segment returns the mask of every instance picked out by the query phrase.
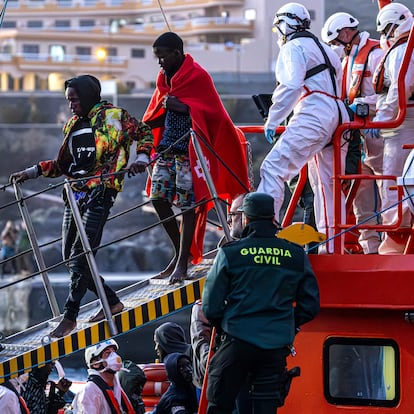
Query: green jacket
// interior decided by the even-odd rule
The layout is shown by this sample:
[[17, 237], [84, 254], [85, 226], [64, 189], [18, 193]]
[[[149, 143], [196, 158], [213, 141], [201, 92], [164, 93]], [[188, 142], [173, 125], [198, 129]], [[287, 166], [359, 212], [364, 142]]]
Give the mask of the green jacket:
[[281, 348], [292, 344], [297, 328], [314, 318], [319, 311], [319, 288], [308, 258], [301, 246], [276, 237], [276, 228], [268, 220], [250, 222], [245, 229], [241, 240], [229, 243], [220, 249], [206, 279], [202, 300], [202, 308], [205, 315], [210, 321], [229, 335], [264, 349]]

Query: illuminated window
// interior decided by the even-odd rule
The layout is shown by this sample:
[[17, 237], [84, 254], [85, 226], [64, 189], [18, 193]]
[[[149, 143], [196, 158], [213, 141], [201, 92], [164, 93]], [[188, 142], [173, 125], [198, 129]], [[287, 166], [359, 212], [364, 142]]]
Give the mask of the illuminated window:
[[246, 9], [244, 12], [244, 18], [247, 20], [252, 21], [256, 20], [256, 14], [257, 16], [256, 9]]
[[51, 45], [49, 48], [49, 53], [51, 57], [52, 61], [64, 61], [65, 59], [65, 46], [56, 44], [58, 45]]
[[399, 351], [396, 342], [390, 339], [364, 338], [329, 338], [324, 345], [324, 390], [325, 396], [329, 403], [337, 405], [372, 406], [394, 407], [398, 404], [400, 397], [399, 368]]

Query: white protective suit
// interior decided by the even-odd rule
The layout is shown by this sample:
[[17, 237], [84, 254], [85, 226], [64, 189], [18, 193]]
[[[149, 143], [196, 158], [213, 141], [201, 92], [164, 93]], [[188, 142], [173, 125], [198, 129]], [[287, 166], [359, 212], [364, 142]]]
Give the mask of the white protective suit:
[[[376, 181], [370, 180], [360, 180], [359, 186], [353, 204], [353, 209], [357, 224], [362, 222], [369, 225], [374, 225], [379, 223], [379, 217], [375, 215], [381, 210], [381, 203], [380, 199], [381, 191], [381, 180]], [[372, 78], [376, 68], [384, 55], [384, 51], [380, 48], [376, 48], [369, 53], [365, 70], [371, 76], [364, 76], [361, 85], [361, 97], [356, 97], [353, 103], [365, 103], [370, 105], [370, 114], [375, 114], [377, 97], [372, 82]], [[382, 175], [383, 144], [382, 139], [373, 138], [368, 134], [363, 140], [363, 154], [361, 166], [361, 174], [368, 175]], [[365, 31], [360, 33], [360, 41], [358, 45], [353, 45], [351, 50], [348, 56], [344, 58], [343, 63], [344, 72], [343, 79], [346, 83], [346, 91], [349, 91], [352, 77], [352, 71], [355, 59], [359, 52], [365, 45], [369, 37], [369, 33]], [[377, 253], [380, 242], [380, 236], [377, 230], [360, 229], [359, 243], [363, 249], [365, 254]]]
[[[88, 381], [80, 391], [76, 395], [73, 401], [73, 414], [111, 414], [112, 412], [100, 388], [95, 383]], [[114, 376], [113, 392], [120, 406], [121, 406], [121, 387], [117, 375]], [[88, 369], [88, 375], [100, 375], [99, 371], [92, 369]]]
[[[414, 95], [414, 54], [412, 54], [405, 79], [405, 92], [407, 100], [407, 110], [405, 120], [398, 128], [388, 129], [381, 129], [381, 135], [384, 139], [383, 170], [383, 175], [394, 175], [398, 177], [402, 175], [404, 163], [410, 152], [411, 151], [402, 149], [402, 144], [414, 144], [414, 101], [409, 99]], [[385, 69], [385, 85], [389, 86], [388, 91], [380, 95], [377, 102], [377, 112], [373, 121], [385, 121], [395, 119], [398, 112], [398, 76], [403, 57], [405, 52], [407, 43], [404, 43], [391, 50], [387, 57], [384, 65]], [[392, 180], [384, 180], [382, 187], [382, 209], [388, 209], [382, 213], [382, 222], [384, 225], [395, 223], [398, 217], [397, 206], [391, 207], [398, 202], [397, 191], [388, 188], [397, 184]], [[404, 244], [400, 244], [395, 241], [385, 232], [384, 237], [380, 245], [379, 250], [379, 254], [397, 254], [403, 252], [404, 248]], [[403, 220], [401, 226], [408, 227], [411, 225], [411, 213], [407, 201], [403, 202]]]
[[18, 414], [21, 412], [20, 407], [19, 400], [15, 393], [3, 386], [0, 386], [0, 412], [3, 414]]
[[[309, 180], [314, 194], [315, 217], [318, 231], [332, 236], [333, 214], [333, 145], [330, 144], [334, 133], [342, 118], [342, 122], [349, 122], [349, 117], [343, 102], [336, 98], [329, 70], [324, 70], [305, 80], [306, 71], [325, 62], [323, 55], [313, 38], [301, 37], [286, 42], [281, 48], [276, 64], [275, 73], [278, 84], [273, 93], [273, 104], [269, 111], [269, 115], [264, 128], [275, 128], [283, 123], [293, 109], [293, 115], [284, 132], [263, 161], [260, 170], [261, 179], [257, 191], [272, 195], [275, 201], [275, 217], [279, 222], [279, 215], [284, 197], [284, 183], [299, 173], [302, 167], [308, 163]], [[336, 73], [336, 88], [337, 94], [341, 93], [342, 66], [339, 58], [329, 46], [322, 44]], [[344, 171], [347, 144], [344, 140], [342, 147], [342, 170]], [[333, 242], [329, 242], [328, 249], [319, 249], [319, 252], [324, 251], [332, 252]]]
[[[18, 396], [12, 391], [6, 387], [0, 384], [0, 414], [18, 414], [22, 412]], [[28, 374], [24, 374], [16, 378], [10, 380], [11, 385], [12, 385], [20, 396], [22, 389], [22, 383], [27, 381]]]

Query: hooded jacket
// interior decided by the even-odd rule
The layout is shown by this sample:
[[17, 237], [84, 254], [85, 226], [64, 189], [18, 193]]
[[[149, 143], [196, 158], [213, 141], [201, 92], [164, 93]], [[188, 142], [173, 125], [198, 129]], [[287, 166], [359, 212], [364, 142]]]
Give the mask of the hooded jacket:
[[192, 414], [198, 412], [198, 405], [195, 387], [191, 382], [186, 382], [178, 369], [178, 362], [183, 358], [187, 359], [191, 363], [191, 359], [186, 355], [179, 353], [172, 353], [167, 356], [165, 363], [167, 374], [171, 384], [167, 391], [163, 395], [153, 413], [156, 414]]
[[[65, 81], [65, 87], [71, 87], [75, 89], [80, 99], [80, 105], [89, 121], [95, 137], [96, 155], [95, 161], [87, 176], [93, 176], [117, 172], [126, 167], [129, 159], [130, 147], [133, 141], [137, 141], [136, 153], [149, 155], [153, 147], [153, 135], [150, 127], [133, 117], [124, 109], [114, 106], [110, 103], [100, 100], [100, 85], [97, 79], [89, 75], [84, 75]], [[41, 161], [38, 165], [43, 176], [54, 178], [63, 175], [73, 178], [67, 171], [72, 159], [69, 146], [69, 138], [72, 130], [80, 118], [77, 114], [68, 120], [63, 128], [64, 139], [57, 158], [53, 160]], [[121, 192], [123, 184], [123, 175], [119, 176], [111, 176], [104, 179], [105, 186]], [[101, 184], [101, 177], [83, 181], [82, 186], [78, 185], [76, 189], [84, 191], [88, 191]]]
[[192, 349], [190, 344], [186, 342], [185, 335], [183, 330], [181, 326], [175, 323], [171, 322], [166, 322], [158, 327], [154, 332], [154, 336], [160, 347], [164, 350], [165, 354], [170, 354], [176, 352], [185, 354], [189, 357], [191, 357]]

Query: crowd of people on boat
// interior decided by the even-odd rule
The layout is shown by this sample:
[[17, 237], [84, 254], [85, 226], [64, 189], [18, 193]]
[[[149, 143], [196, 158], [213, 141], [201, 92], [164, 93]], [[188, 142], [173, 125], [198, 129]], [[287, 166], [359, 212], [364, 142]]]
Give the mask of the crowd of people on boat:
[[[198, 263], [203, 253], [203, 240], [210, 197], [208, 180], [203, 165], [207, 165], [216, 193], [233, 202], [228, 209], [232, 241], [222, 243], [206, 279], [202, 302], [195, 305], [191, 327], [192, 347], [186, 343], [179, 329], [157, 329], [155, 336], [157, 351], [166, 368], [170, 384], [153, 413], [196, 413], [200, 397], [200, 390], [207, 371], [207, 414], [232, 413], [236, 404], [240, 412], [274, 412], [283, 404], [293, 377], [299, 373], [286, 370], [286, 358], [294, 351], [293, 342], [302, 325], [313, 319], [319, 311], [319, 289], [304, 248], [277, 237], [286, 183], [307, 166], [309, 184], [312, 190], [316, 227], [329, 238], [318, 250], [320, 254], [333, 252], [334, 199], [333, 172], [334, 147], [332, 140], [337, 129], [355, 117], [368, 116], [375, 122], [392, 122], [397, 115], [399, 107], [399, 75], [414, 19], [411, 11], [401, 3], [392, 2], [380, 10], [376, 19], [379, 41], [359, 29], [359, 21], [349, 13], [339, 12], [327, 18], [321, 33], [322, 41], [310, 32], [311, 16], [301, 3], [286, 3], [275, 13], [274, 28], [280, 49], [275, 68], [276, 85], [264, 127], [264, 135], [272, 146], [261, 165], [259, 183], [255, 192], [248, 175], [244, 135], [235, 127], [223, 105], [210, 75], [184, 49], [183, 39], [173, 31], [162, 34], [153, 42], [153, 51], [161, 68], [153, 95], [141, 121], [124, 109], [102, 100], [100, 80], [91, 75], [81, 75], [65, 81], [65, 96], [73, 115], [63, 127], [64, 139], [56, 159], [39, 161], [30, 167], [12, 174], [9, 181], [17, 183], [40, 177], [68, 176], [91, 248], [96, 251], [111, 208], [123, 186], [124, 176], [144, 173], [152, 166], [147, 191], [174, 249], [173, 259], [158, 276], [173, 284], [186, 279], [188, 262]], [[401, 176], [408, 153], [402, 149], [402, 144], [414, 144], [414, 58], [412, 54], [403, 83], [406, 100], [406, 114], [401, 126], [366, 129], [357, 133], [344, 129], [340, 138], [342, 175], [347, 160], [368, 176]], [[85, 359], [89, 375], [85, 385], [73, 401], [74, 413], [136, 412], [142, 406], [138, 390], [135, 400], [123, 390], [119, 377], [125, 371], [116, 341], [112, 339], [85, 349]], [[87, 290], [97, 292], [71, 208], [70, 197], [66, 194], [62, 231], [63, 258], [68, 261], [71, 283], [62, 319], [49, 335], [60, 339], [75, 330], [81, 301]], [[397, 194], [390, 179], [373, 180], [366, 177], [360, 184], [352, 207], [357, 224], [379, 220], [384, 224], [396, 223], [398, 217]], [[398, 254], [405, 248], [396, 236], [367, 229], [360, 232], [359, 241], [364, 253]], [[111, 313], [116, 314], [124, 311], [124, 305], [114, 290], [101, 278]], [[9, 391], [16, 396], [21, 412], [35, 412], [17, 397], [24, 396], [11, 381], [1, 388], [0, 405]], [[411, 226], [411, 212], [403, 202], [401, 226]], [[106, 318], [101, 308], [88, 322], [95, 323]], [[208, 361], [212, 332], [216, 332], [213, 357]], [[136, 147], [136, 160], [128, 165], [133, 143]], [[173, 214], [173, 204], [182, 210], [180, 220]], [[203, 160], [197, 156], [199, 145], [203, 151]], [[61, 384], [56, 387], [63, 393], [68, 390]], [[344, 187], [342, 205], [348, 190]], [[286, 128], [280, 127], [287, 118]]]

